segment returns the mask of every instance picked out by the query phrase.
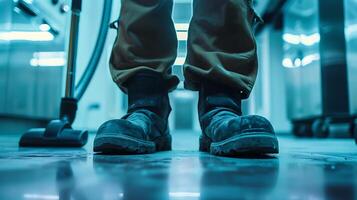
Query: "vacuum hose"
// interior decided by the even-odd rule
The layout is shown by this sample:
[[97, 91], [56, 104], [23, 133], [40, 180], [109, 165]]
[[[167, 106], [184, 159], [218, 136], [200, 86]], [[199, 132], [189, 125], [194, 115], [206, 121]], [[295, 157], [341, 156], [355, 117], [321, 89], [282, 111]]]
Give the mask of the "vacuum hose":
[[75, 87], [75, 93], [74, 97], [79, 101], [82, 97], [88, 87], [89, 84], [96, 70], [102, 54], [106, 41], [108, 30], [108, 26], [110, 22], [111, 13], [112, 5], [112, 0], [104, 0], [102, 16], [101, 23], [97, 40], [89, 62], [85, 70], [78, 83]]

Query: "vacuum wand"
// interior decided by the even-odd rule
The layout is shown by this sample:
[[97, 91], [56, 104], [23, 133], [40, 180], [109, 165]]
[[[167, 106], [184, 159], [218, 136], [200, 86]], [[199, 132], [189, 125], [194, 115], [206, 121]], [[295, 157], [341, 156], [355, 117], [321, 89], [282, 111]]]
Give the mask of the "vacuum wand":
[[88, 137], [88, 131], [84, 130], [74, 130], [71, 126], [75, 118], [77, 107], [77, 99], [74, 98], [76, 65], [77, 52], [78, 42], [79, 22], [82, 0], [72, 0], [72, 7], [71, 22], [69, 43], [66, 82], [65, 96], [61, 100], [60, 115], [58, 120], [51, 120], [45, 128], [31, 129], [22, 135], [19, 142], [19, 146], [24, 147], [82, 147], [87, 143]]
[[67, 65], [66, 84], [65, 91], [65, 98], [74, 98], [75, 83], [76, 63], [77, 53], [79, 28], [80, 14], [82, 7], [82, 0], [72, 0], [71, 24], [70, 27], [69, 46], [68, 50]]

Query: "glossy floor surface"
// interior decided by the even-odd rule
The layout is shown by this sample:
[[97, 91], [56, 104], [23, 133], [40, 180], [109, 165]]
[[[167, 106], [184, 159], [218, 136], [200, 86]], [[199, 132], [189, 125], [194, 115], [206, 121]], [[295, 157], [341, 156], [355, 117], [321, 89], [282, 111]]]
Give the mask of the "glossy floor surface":
[[0, 200], [15, 200], [19, 199], [38, 200], [76, 199], [81, 200], [93, 199], [98, 200], [107, 200], [136, 199], [140, 200], [163, 199], [188, 200], [195, 199], [206, 200], [215, 199], [219, 200], [230, 199], [290, 199], [294, 200], [305, 199], [317, 200], [322, 199], [357, 199], [357, 145], [351, 140], [320, 140], [298, 139], [282, 135], [279, 139], [281, 152], [277, 157], [271, 156], [252, 158], [230, 158], [218, 157], [197, 151], [198, 133], [176, 132], [174, 136], [174, 150], [150, 155], [128, 156], [114, 156], [96, 155], [91, 151], [93, 136], [86, 147], [82, 149], [20, 148], [16, 145], [19, 137], [0, 135]]

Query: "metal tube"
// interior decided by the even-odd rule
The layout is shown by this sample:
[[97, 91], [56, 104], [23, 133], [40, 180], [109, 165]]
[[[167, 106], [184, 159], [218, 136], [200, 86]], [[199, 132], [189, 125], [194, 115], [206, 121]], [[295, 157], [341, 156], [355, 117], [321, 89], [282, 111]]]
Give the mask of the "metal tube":
[[74, 98], [75, 82], [76, 64], [78, 41], [79, 25], [81, 8], [76, 8], [75, 4], [77, 4], [81, 5], [81, 0], [73, 0], [72, 4], [71, 21], [70, 31], [69, 44], [67, 62], [66, 86], [65, 91], [65, 97], [68, 98]]

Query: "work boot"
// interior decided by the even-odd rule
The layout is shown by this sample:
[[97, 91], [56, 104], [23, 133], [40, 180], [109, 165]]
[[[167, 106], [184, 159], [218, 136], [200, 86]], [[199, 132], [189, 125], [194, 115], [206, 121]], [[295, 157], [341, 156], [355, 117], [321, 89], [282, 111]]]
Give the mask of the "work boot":
[[202, 130], [202, 134], [200, 138], [200, 151], [210, 152], [212, 154], [222, 156], [238, 156], [251, 155], [274, 154], [279, 152], [278, 145], [278, 141], [275, 135], [273, 127], [268, 120], [260, 116], [253, 115], [251, 116], [242, 116], [241, 107], [241, 98], [239, 93], [232, 89], [230, 89], [225, 86], [214, 85], [210, 83], [204, 83], [199, 93], [199, 104], [198, 106], [200, 123]]
[[171, 135], [169, 134], [168, 121], [168, 116], [171, 111], [171, 107], [169, 103], [168, 92], [162, 76], [154, 72], [146, 71], [145, 73], [141, 73], [136, 75], [129, 80], [126, 85], [128, 92], [128, 111], [126, 115], [120, 119], [112, 120], [109, 121], [100, 126], [94, 141], [94, 151], [97, 152], [112, 154], [138, 154], [151, 153], [159, 151], [171, 150]]

